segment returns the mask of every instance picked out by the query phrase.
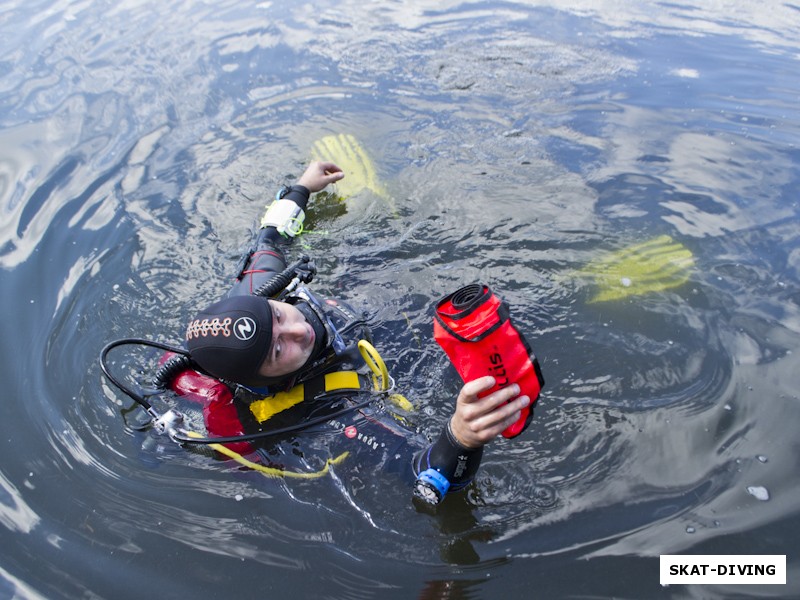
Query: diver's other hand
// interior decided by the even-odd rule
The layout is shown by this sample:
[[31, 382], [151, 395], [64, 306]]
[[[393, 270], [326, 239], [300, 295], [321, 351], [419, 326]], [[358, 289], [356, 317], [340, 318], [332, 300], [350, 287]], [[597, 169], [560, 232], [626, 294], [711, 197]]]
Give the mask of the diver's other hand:
[[340, 180], [345, 176], [340, 168], [332, 162], [314, 161], [308, 166], [306, 170], [296, 183], [305, 187], [312, 193], [318, 192], [324, 189], [327, 185]]
[[519, 396], [520, 388], [516, 383], [500, 389], [482, 398], [477, 396], [491, 389], [496, 384], [493, 376], [486, 376], [466, 383], [461, 389], [456, 404], [456, 409], [451, 419], [451, 431], [459, 443], [465, 447], [476, 448], [487, 443], [499, 435], [508, 427], [519, 419], [521, 409], [529, 405], [531, 401], [528, 396]]

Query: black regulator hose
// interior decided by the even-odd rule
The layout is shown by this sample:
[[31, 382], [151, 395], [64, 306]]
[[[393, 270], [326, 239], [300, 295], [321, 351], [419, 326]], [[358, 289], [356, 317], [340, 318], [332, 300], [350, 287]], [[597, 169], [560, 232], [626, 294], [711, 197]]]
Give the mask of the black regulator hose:
[[[149, 340], [134, 338], [125, 338], [111, 342], [104, 347], [100, 355], [101, 369], [110, 382], [144, 408], [155, 421], [161, 417], [143, 395], [136, 392], [111, 373], [108, 364], [108, 354], [112, 349], [125, 345], [138, 345], [151, 347], [174, 353], [158, 370], [154, 378], [154, 385], [158, 388], [154, 394], [167, 387], [175, 375], [188, 368], [199, 368], [184, 349]], [[329, 414], [279, 429], [258, 432], [227, 437], [193, 437], [178, 430], [171, 432], [171, 437], [179, 443], [204, 445], [246, 442], [298, 432], [363, 408], [375, 400], [375, 392], [361, 392], [369, 395], [367, 399]], [[322, 395], [337, 395], [335, 393]]]
[[[139, 394], [126, 385], [114, 375], [110, 371], [108, 364], [108, 355], [111, 350], [120, 346], [127, 345], [138, 345], [152, 347], [177, 354], [179, 358], [191, 361], [189, 354], [184, 349], [175, 347], [165, 344], [148, 340], [135, 338], [125, 338], [108, 343], [102, 350], [100, 356], [100, 363], [102, 371], [111, 383], [139, 404], [150, 413], [154, 413], [152, 406], [146, 399], [144, 395]], [[170, 366], [169, 374], [177, 374], [177, 366]], [[171, 359], [161, 367], [156, 377], [166, 368], [172, 359]], [[155, 384], [158, 386], [158, 379]]]
[[199, 370], [199, 367], [189, 355], [179, 354], [175, 354], [165, 361], [158, 369], [153, 379], [153, 385], [158, 389], [163, 390], [167, 388], [175, 377], [184, 370], [191, 369]]
[[274, 276], [257, 289], [254, 295], [270, 298], [275, 297], [289, 285], [295, 277], [299, 277], [302, 282], [307, 283], [311, 281], [316, 273], [316, 267], [308, 255], [304, 255], [297, 261], [279, 273]]
[[282, 428], [226, 437], [193, 437], [177, 432], [172, 435], [173, 439], [181, 443], [206, 445], [256, 441], [257, 440], [299, 432], [364, 408], [371, 403], [375, 401], [374, 392], [360, 392], [371, 396], [364, 400], [331, 413]]

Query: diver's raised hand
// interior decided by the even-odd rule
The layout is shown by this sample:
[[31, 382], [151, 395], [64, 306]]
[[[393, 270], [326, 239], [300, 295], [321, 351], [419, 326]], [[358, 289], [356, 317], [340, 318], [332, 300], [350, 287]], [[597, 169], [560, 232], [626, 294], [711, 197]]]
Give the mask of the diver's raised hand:
[[318, 192], [322, 190], [328, 185], [340, 180], [344, 177], [344, 173], [338, 166], [331, 162], [317, 161], [310, 163], [306, 170], [297, 182], [297, 184], [305, 187], [312, 193]]

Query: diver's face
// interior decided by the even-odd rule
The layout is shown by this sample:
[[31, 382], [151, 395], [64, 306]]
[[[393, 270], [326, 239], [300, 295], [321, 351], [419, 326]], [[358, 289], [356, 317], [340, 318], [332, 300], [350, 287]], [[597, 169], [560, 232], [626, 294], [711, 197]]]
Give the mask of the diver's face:
[[277, 301], [270, 300], [273, 319], [272, 341], [270, 350], [259, 370], [260, 375], [266, 377], [277, 377], [292, 373], [302, 367], [310, 357], [313, 351], [315, 342], [315, 332], [302, 313], [292, 305]]

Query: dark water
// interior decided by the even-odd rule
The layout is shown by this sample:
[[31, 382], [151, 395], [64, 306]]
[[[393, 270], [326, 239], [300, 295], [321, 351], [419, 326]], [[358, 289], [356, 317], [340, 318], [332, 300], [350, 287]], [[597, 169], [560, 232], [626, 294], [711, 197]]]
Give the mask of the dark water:
[[[0, 380], [4, 382], [0, 482], [0, 598], [249, 598], [275, 596], [334, 598], [788, 598], [800, 595], [798, 461], [800, 306], [798, 195], [800, 179], [800, 8], [792, 4], [731, 1], [726, 3], [542, 2], [211, 3], [11, 2], [0, 6], [0, 290], [3, 308]], [[264, 203], [284, 181], [300, 174], [315, 139], [338, 132], [356, 135], [373, 160], [393, 206], [368, 190], [349, 200], [346, 211], [330, 197], [319, 201], [301, 247], [319, 262], [318, 288], [376, 312], [378, 345], [429, 432], [447, 415], [459, 382], [430, 335], [431, 305], [439, 296], [478, 279], [501, 291], [539, 355], [548, 383], [531, 429], [518, 440], [493, 444], [474, 487], [432, 516], [415, 511], [399, 481], [356, 464], [316, 481], [270, 480], [135, 428], [137, 410], [99, 375], [97, 353], [111, 339], [136, 335], [176, 343], [192, 309], [221, 295]], [[663, 235], [686, 247], [694, 262], [681, 286], [595, 303], [597, 287], [584, 273], [593, 260]], [[659, 586], [658, 555], [677, 554], [787, 554], [787, 586]], [[152, 356], [118, 356], [115, 368], [143, 371]]]

